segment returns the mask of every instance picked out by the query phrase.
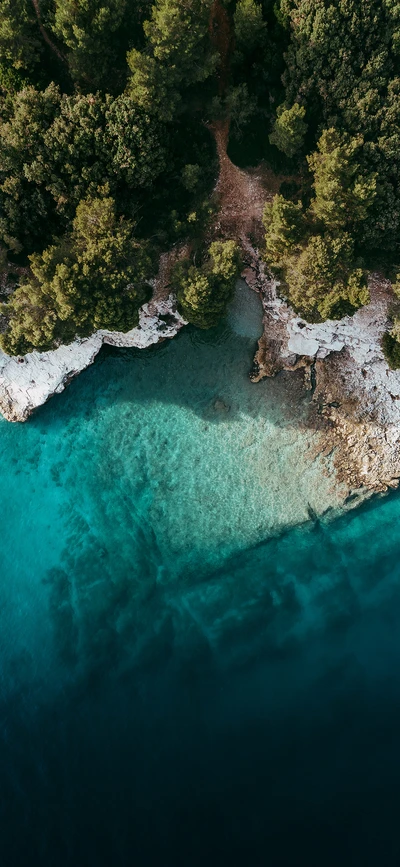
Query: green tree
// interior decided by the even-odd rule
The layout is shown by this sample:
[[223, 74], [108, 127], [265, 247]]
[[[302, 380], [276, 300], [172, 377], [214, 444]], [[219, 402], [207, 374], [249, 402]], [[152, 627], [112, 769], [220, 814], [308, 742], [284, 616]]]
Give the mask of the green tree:
[[283, 105], [278, 108], [277, 115], [272, 132], [269, 137], [270, 143], [273, 144], [287, 156], [292, 157], [302, 148], [307, 128], [305, 120], [306, 111], [304, 107], [295, 102], [291, 108], [287, 108]]
[[289, 256], [285, 264], [284, 277], [290, 302], [305, 317], [312, 320], [335, 319], [354, 312], [357, 308], [369, 302], [369, 294], [364, 270], [360, 267], [355, 267], [354, 245], [350, 236], [345, 232], [332, 237], [317, 235], [311, 236], [298, 256]]
[[209, 38], [208, 29], [211, 0], [188, 0], [184, 3], [179, 0], [157, 0], [152, 9], [150, 19], [144, 22], [143, 28], [147, 38], [147, 43], [144, 52], [134, 48], [128, 53], [127, 59], [130, 72], [127, 87], [127, 93], [136, 103], [150, 113], [156, 114], [162, 120], [171, 121], [181, 104], [181, 94], [191, 85], [202, 83], [214, 73], [218, 62], [217, 52], [213, 49]]
[[169, 135], [164, 125], [151, 114], [141, 110], [129, 96], [122, 94], [108, 105], [106, 113], [106, 126], [105, 145], [109, 155], [109, 182], [112, 183], [113, 176], [117, 179], [120, 186], [125, 186], [131, 196], [133, 190], [149, 190], [157, 181], [160, 175], [168, 166], [171, 155], [168, 151]]
[[1, 346], [10, 354], [24, 353], [34, 349], [47, 350], [62, 342], [70, 342], [77, 335], [86, 336], [98, 329], [129, 330], [138, 323], [138, 310], [146, 296], [146, 283], [151, 273], [151, 262], [145, 244], [135, 241], [134, 224], [130, 221], [117, 218], [114, 200], [107, 195], [82, 201], [77, 208], [72, 234], [40, 254], [31, 255], [32, 279], [17, 288], [3, 310], [9, 321], [9, 328], [1, 337]]
[[45, 235], [54, 210], [52, 199], [44, 185], [40, 186], [29, 179], [29, 167], [34, 160], [47, 162], [47, 154], [44, 139], [47, 131], [51, 126], [60, 109], [60, 91], [53, 83], [43, 93], [32, 87], [25, 88], [15, 96], [12, 116], [5, 122], [0, 125], [0, 238], [7, 248], [17, 250], [24, 246], [32, 249], [38, 239]]
[[263, 223], [266, 230], [265, 243], [266, 260], [271, 267], [282, 268], [288, 256], [293, 254], [303, 241], [306, 229], [306, 224], [301, 202], [294, 203], [286, 199], [281, 195], [276, 195], [273, 200], [265, 205], [263, 217]]
[[238, 246], [235, 241], [215, 241], [210, 245], [206, 259], [199, 268], [188, 261], [181, 263], [176, 267], [172, 280], [172, 285], [177, 294], [178, 304], [180, 311], [185, 319], [196, 326], [205, 329], [216, 325], [226, 309], [227, 304], [232, 295], [235, 283], [240, 271], [240, 259]]
[[288, 23], [290, 40], [285, 56], [286, 68], [283, 78], [285, 86], [285, 102], [289, 104], [298, 101], [306, 106], [310, 134], [318, 138], [322, 128], [333, 128], [354, 138], [363, 133], [364, 145], [357, 153], [360, 174], [367, 178], [376, 175], [376, 195], [367, 217], [357, 226], [357, 240], [370, 250], [374, 248], [385, 251], [386, 259], [391, 255], [398, 256], [400, 241], [400, 142], [398, 134], [400, 107], [398, 66], [400, 39], [400, 21], [398, 4], [391, 0], [317, 0], [281, 0], [281, 9]]
[[364, 142], [361, 136], [353, 138], [331, 129], [324, 131], [318, 143], [318, 151], [307, 159], [314, 176], [314, 196], [308, 209], [303, 211], [302, 204], [288, 201], [281, 195], [266, 205], [264, 215], [266, 260], [271, 266], [279, 269], [290, 303], [305, 316], [312, 319], [337, 318], [368, 302], [369, 298], [362, 261], [356, 251], [357, 230], [360, 224], [367, 219], [374, 200], [376, 185], [375, 175], [361, 172], [357, 158]]
[[31, 70], [41, 57], [42, 43], [35, 13], [34, 8], [30, 0], [0, 0], [0, 63], [5, 68], [10, 65], [17, 70]]
[[235, 43], [235, 48], [242, 56], [253, 51], [263, 43], [267, 24], [264, 20], [262, 5], [254, 0], [238, 0], [233, 18], [234, 23]]
[[118, 39], [122, 38], [121, 30], [126, 12], [126, 0], [64, 0], [55, 0], [53, 27], [54, 33], [69, 48], [68, 61], [73, 79], [87, 90], [113, 87], [115, 68], [118, 63]]
[[173, 120], [181, 101], [180, 93], [177, 87], [177, 77], [174, 69], [160, 63], [152, 56], [133, 48], [127, 55], [127, 62], [129, 69], [129, 73], [126, 91], [127, 95], [137, 106], [148, 114], [155, 115], [163, 122], [169, 122]]
[[352, 138], [345, 134], [340, 134], [332, 128], [323, 132], [318, 144], [318, 151], [308, 158], [308, 163], [314, 174], [314, 185], [315, 197], [312, 202], [311, 209], [316, 218], [322, 221], [329, 230], [341, 229], [351, 226], [355, 227], [367, 218], [376, 193], [376, 176], [372, 173], [366, 174], [361, 171], [358, 157], [363, 144], [363, 136]]
[[208, 36], [208, 28], [211, 0], [188, 0], [184, 3], [179, 0], [158, 0], [153, 6], [150, 20], [144, 22], [144, 30], [156, 60], [172, 67], [181, 81], [185, 78], [187, 82], [194, 82], [203, 81], [214, 71], [217, 58], [211, 48]]
[[68, 229], [80, 199], [95, 194], [97, 187], [107, 183], [119, 202], [133, 205], [136, 198], [152, 187], [159, 175], [166, 167], [166, 134], [157, 123], [142, 111], [125, 95], [115, 98], [94, 94], [62, 95], [52, 84], [43, 92], [28, 87], [16, 96], [12, 117], [0, 127], [0, 236], [8, 248], [24, 247], [31, 250], [50, 241], [53, 234]]

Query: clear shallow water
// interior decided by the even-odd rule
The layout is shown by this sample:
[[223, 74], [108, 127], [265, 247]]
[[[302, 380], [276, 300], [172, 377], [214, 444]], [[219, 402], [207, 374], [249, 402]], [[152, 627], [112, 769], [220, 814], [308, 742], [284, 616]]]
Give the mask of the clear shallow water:
[[247, 376], [261, 320], [257, 297], [241, 287], [226, 323], [210, 335], [188, 330], [171, 343], [149, 352], [104, 352], [97, 363], [25, 425], [0, 424], [2, 513], [0, 560], [1, 725], [0, 730], [0, 864], [76, 865], [309, 864], [398, 864], [396, 805], [398, 795], [400, 698], [399, 496], [393, 495], [327, 524], [292, 526], [306, 520], [308, 503], [318, 512], [339, 499], [328, 465], [310, 458], [310, 434], [302, 423], [307, 405], [295, 408], [290, 376], [252, 386]]

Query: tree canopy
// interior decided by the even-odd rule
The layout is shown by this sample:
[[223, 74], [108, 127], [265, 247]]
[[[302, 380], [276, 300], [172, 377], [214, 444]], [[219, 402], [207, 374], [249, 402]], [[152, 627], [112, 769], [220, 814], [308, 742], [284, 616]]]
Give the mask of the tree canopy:
[[143, 244], [139, 244], [134, 236], [134, 224], [130, 221], [117, 218], [114, 199], [106, 195], [83, 200], [78, 206], [71, 233], [58, 243], [31, 257], [32, 279], [25, 282], [16, 289], [3, 311], [9, 319], [9, 328], [1, 337], [2, 347], [9, 353], [25, 353], [33, 349], [48, 350], [63, 341], [69, 342], [77, 335], [86, 336], [98, 329], [129, 330], [138, 323], [138, 307], [146, 299], [146, 282], [152, 274], [151, 260]]
[[[265, 209], [265, 259], [280, 275], [282, 290], [303, 315], [319, 319], [353, 310], [367, 299], [365, 269], [384, 257], [386, 265], [397, 269], [400, 255], [400, 13], [392, 0], [171, 0], [0, 0], [0, 254], [29, 267], [31, 275], [7, 302], [9, 329], [2, 342], [13, 347], [47, 345], [107, 322], [134, 321], [133, 306], [142, 296], [108, 292], [92, 242], [86, 250], [79, 227], [88, 208], [103, 214], [100, 221], [110, 234], [107, 252], [117, 269], [117, 240], [129, 252], [142, 281], [144, 262], [181, 239], [194, 249], [209, 251], [182, 265], [174, 277], [180, 305], [188, 319], [202, 327], [215, 321], [227, 302], [237, 268], [234, 240], [207, 235], [207, 224], [215, 202], [216, 156], [210, 130], [217, 123], [230, 125], [229, 156], [241, 166], [256, 165], [263, 159], [271, 169], [285, 176], [281, 191]], [[215, 263], [223, 256], [224, 275]]]
[[172, 280], [172, 285], [177, 295], [180, 312], [191, 323], [200, 328], [208, 328], [217, 324], [222, 315], [233, 292], [234, 286], [240, 270], [240, 258], [238, 244], [234, 240], [214, 241], [209, 247], [203, 262], [199, 267], [188, 260], [177, 264]]

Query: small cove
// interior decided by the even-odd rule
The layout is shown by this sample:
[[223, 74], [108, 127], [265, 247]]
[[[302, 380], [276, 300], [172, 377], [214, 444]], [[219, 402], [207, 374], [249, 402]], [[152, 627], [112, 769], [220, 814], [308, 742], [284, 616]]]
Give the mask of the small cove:
[[[255, 344], [261, 329], [261, 306], [257, 296], [240, 283], [226, 322], [210, 333], [187, 329], [179, 338], [148, 351], [103, 351], [98, 362], [75, 381], [63, 395], [55, 398], [25, 425], [0, 424], [3, 456], [1, 486], [8, 505], [3, 524], [2, 573], [7, 577], [4, 593], [9, 594], [10, 622], [15, 625], [14, 593], [20, 593], [25, 612], [24, 647], [40, 623], [40, 646], [48, 632], [51, 639], [47, 606], [51, 604], [57, 621], [84, 623], [87, 611], [90, 624], [98, 605], [105, 611], [110, 604], [108, 586], [142, 598], [155, 586], [164, 588], [182, 581], [194, 583], [239, 551], [258, 544], [288, 526], [308, 520], [308, 502], [319, 513], [332, 504], [332, 480], [323, 472], [327, 465], [308, 456], [308, 431], [301, 427], [305, 411], [301, 406], [295, 417], [287, 383], [279, 379], [251, 385], [248, 376]], [[76, 645], [76, 634], [71, 624], [70, 642]]]
[[[344, 810], [348, 822], [368, 837], [371, 857], [377, 858], [369, 816], [380, 786], [383, 806], [389, 803], [400, 753], [396, 745], [389, 756], [399, 715], [400, 607], [398, 553], [399, 496], [394, 494], [328, 523], [308, 522], [308, 504], [318, 513], [341, 501], [328, 461], [312, 458], [305, 403], [299, 406], [288, 374], [253, 385], [247, 377], [261, 324], [260, 300], [240, 283], [226, 322], [209, 334], [187, 329], [176, 339], [148, 352], [103, 350], [97, 362], [23, 426], [0, 423], [0, 482], [3, 498], [0, 562], [1, 727], [0, 748], [3, 788], [0, 804], [4, 841], [3, 864], [120, 865], [131, 863], [165, 865], [219, 863], [224, 850], [229, 863], [265, 864], [262, 846], [269, 846], [276, 863], [296, 864], [287, 831], [310, 849], [310, 863], [337, 863], [345, 832], [328, 858], [318, 847], [320, 829], [330, 827], [329, 811]], [[366, 792], [360, 818], [345, 810], [349, 779]], [[200, 816], [207, 832], [199, 837], [194, 822]], [[373, 752], [375, 758], [369, 776], [365, 769]], [[391, 851], [379, 863], [391, 866]]]

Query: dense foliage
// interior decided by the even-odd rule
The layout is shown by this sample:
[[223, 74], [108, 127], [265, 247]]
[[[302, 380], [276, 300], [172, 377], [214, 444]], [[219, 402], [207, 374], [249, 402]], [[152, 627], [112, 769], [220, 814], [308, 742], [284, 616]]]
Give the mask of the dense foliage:
[[13, 111], [3, 125], [0, 143], [0, 200], [1, 206], [0, 231], [3, 241], [13, 250], [30, 249], [51, 238], [52, 233], [68, 226], [81, 199], [96, 192], [97, 187], [107, 183], [120, 198], [125, 190], [138, 200], [142, 191], [151, 188], [160, 173], [165, 169], [166, 151], [162, 140], [162, 128], [140, 110], [133, 108], [129, 97], [122, 95], [113, 100], [110, 96], [92, 95], [61, 95], [59, 88], [52, 83], [43, 92], [27, 86], [17, 95], [13, 104]]
[[351, 139], [345, 134], [341, 136], [333, 129], [322, 132], [317, 151], [307, 160], [313, 175], [313, 195], [307, 208], [299, 201], [295, 203], [279, 195], [266, 205], [264, 213], [264, 225], [266, 229], [266, 256], [271, 265], [280, 271], [290, 301], [305, 317], [313, 319], [337, 318], [368, 302], [369, 295], [366, 286], [366, 275], [355, 249], [354, 229], [366, 219], [375, 197], [376, 183], [374, 175], [361, 175], [355, 157], [362, 143], [361, 138]]
[[216, 241], [211, 244], [202, 264], [198, 266], [187, 260], [177, 265], [173, 276], [172, 285], [176, 292], [180, 311], [186, 320], [200, 328], [208, 328], [217, 324], [233, 292], [235, 283], [240, 271], [240, 261], [239, 248], [233, 240], [226, 241]]
[[[217, 170], [211, 134], [205, 129], [197, 88], [216, 71], [217, 53], [207, 34], [211, 0], [192, 0], [188, 3], [135, 0], [72, 0], [0, 0], [0, 252], [19, 264], [30, 263], [30, 275], [2, 308], [10, 324], [1, 341], [7, 351], [22, 352], [34, 346], [44, 348], [99, 327], [127, 329], [135, 320], [144, 293], [136, 288], [155, 274], [157, 249], [202, 230], [210, 210], [206, 194]], [[102, 235], [86, 247], [80, 227], [86, 209], [101, 208]]]
[[391, 0], [312, 0], [282, 0], [281, 4], [291, 36], [286, 56], [285, 87], [285, 104], [289, 107], [297, 103], [305, 108], [310, 134], [307, 144], [312, 146], [312, 142], [322, 129], [332, 127], [353, 137], [362, 134], [363, 138], [357, 157], [360, 174], [375, 175], [377, 195], [369, 219], [356, 228], [356, 241], [390, 251], [399, 246], [400, 206], [400, 150], [399, 146], [400, 82], [398, 71], [400, 48], [400, 6]]
[[[153, 0], [0, 0], [0, 258], [30, 266], [30, 274], [2, 308], [10, 324], [1, 341], [10, 351], [21, 352], [35, 346], [46, 347], [99, 327], [130, 328], [143, 296], [143, 286], [154, 274], [157, 253], [181, 239], [199, 251], [213, 206], [210, 196], [216, 173], [215, 151], [209, 128], [214, 121], [230, 124], [229, 155], [241, 165], [255, 164], [262, 158], [287, 179], [264, 213], [266, 262], [279, 272], [284, 293], [303, 315], [312, 319], [341, 316], [367, 301], [366, 268], [383, 257], [390, 267], [398, 265], [400, 230], [400, 10], [392, 0]], [[238, 267], [235, 243], [208, 238], [209, 254], [180, 266], [174, 276], [181, 309], [190, 321], [202, 327], [213, 324], [224, 308]], [[90, 241], [82, 228], [86, 214], [94, 213]]]
[[400, 46], [400, 6], [389, 0], [280, 0], [280, 15], [288, 36], [283, 78], [284, 98], [278, 107], [270, 140], [289, 157], [296, 157], [300, 169], [307, 160], [313, 188], [308, 192], [308, 179], [303, 167], [303, 203], [304, 221], [295, 248], [289, 242], [290, 205], [287, 219], [279, 223], [278, 212], [285, 208], [282, 203], [266, 215], [267, 259], [280, 244], [279, 266], [290, 298], [305, 315], [335, 316], [366, 301], [361, 272], [364, 263], [397, 263], [400, 251], [400, 79], [398, 74]]
[[146, 298], [146, 277], [149, 272], [150, 260], [144, 245], [135, 240], [133, 222], [116, 217], [114, 200], [106, 195], [97, 198], [84, 200], [78, 205], [71, 234], [64, 237], [59, 243], [31, 256], [32, 278], [18, 287], [6, 307], [10, 320], [9, 329], [2, 336], [2, 346], [8, 353], [27, 352], [35, 348], [45, 350], [62, 340], [73, 339], [76, 334], [86, 336], [98, 329], [122, 330], [134, 327], [138, 321], [138, 308]]

